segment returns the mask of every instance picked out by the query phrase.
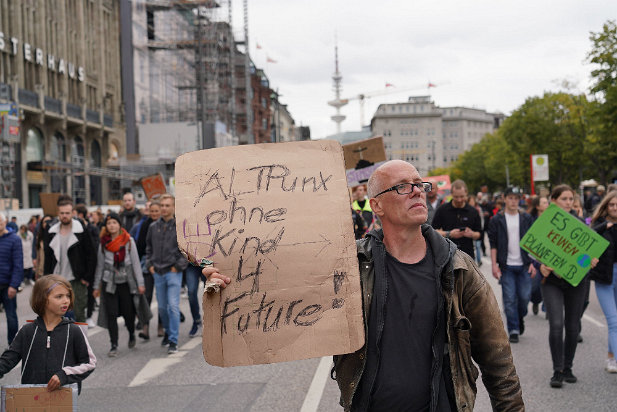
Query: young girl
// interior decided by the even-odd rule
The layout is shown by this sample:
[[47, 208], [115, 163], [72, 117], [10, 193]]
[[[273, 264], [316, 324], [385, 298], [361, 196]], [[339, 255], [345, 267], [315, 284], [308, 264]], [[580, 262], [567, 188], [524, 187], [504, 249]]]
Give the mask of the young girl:
[[30, 303], [33, 310], [38, 316], [34, 322], [29, 322], [21, 328], [8, 349], [0, 356], [0, 379], [22, 360], [21, 384], [47, 384], [47, 390], [51, 392], [66, 384], [77, 383], [79, 392], [81, 391], [81, 383], [95, 368], [96, 360], [86, 336], [80, 327], [62, 316], [73, 306], [74, 295], [69, 282], [59, 275], [47, 275], [37, 280], [33, 288]]

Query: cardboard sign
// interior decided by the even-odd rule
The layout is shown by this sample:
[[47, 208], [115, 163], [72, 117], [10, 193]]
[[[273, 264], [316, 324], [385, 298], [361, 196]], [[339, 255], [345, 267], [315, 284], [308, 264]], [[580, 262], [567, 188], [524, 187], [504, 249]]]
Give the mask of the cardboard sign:
[[591, 259], [600, 257], [610, 243], [577, 219], [552, 203], [541, 215], [522, 238], [519, 245], [540, 262], [553, 269], [555, 273], [559, 275], [573, 286], [577, 286], [591, 268]]
[[192, 263], [209, 258], [221, 272], [232, 278], [232, 282], [220, 293], [204, 294], [203, 354], [207, 362], [217, 366], [251, 365], [286, 361], [354, 352], [365, 343], [358, 264], [341, 146], [337, 141], [313, 141], [226, 147], [188, 153], [177, 158], [176, 165], [176, 212], [178, 245]]
[[61, 387], [57, 390], [50, 392], [47, 391], [47, 385], [43, 384], [35, 385], [12, 385], [2, 386], [2, 412], [20, 412], [24, 411], [35, 412], [73, 412], [77, 411], [77, 401], [78, 393], [77, 384], [73, 384]]
[[374, 170], [386, 161], [386, 155], [382, 137], [376, 137], [347, 144], [343, 146], [344, 153], [346, 174], [349, 187], [353, 187], [366, 182]]
[[53, 217], [58, 217], [58, 208], [57, 203], [59, 198], [61, 194], [59, 193], [39, 193], [40, 203], [42, 208], [45, 215], [49, 215]]
[[158, 174], [147, 176], [140, 179], [141, 184], [145, 194], [148, 200], [151, 200], [154, 196], [159, 195], [165, 194], [167, 191], [164, 180], [161, 174], [159, 172]]

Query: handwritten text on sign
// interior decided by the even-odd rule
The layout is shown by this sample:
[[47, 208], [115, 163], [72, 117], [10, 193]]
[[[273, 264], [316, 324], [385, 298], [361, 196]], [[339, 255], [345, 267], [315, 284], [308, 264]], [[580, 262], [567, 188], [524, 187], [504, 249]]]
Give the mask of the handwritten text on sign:
[[591, 267], [591, 259], [600, 257], [608, 245], [608, 241], [596, 233], [574, 217], [557, 206], [552, 204], [543, 213], [522, 238], [519, 245], [539, 261], [552, 268], [560, 276], [574, 286], [579, 284]]
[[176, 164], [177, 228], [179, 246], [193, 263], [205, 258], [213, 260], [218, 268], [234, 280], [221, 294], [204, 295], [204, 355], [210, 364], [225, 366], [267, 363], [350, 352], [364, 344], [358, 269], [341, 148], [336, 142], [321, 141], [222, 148], [190, 153], [179, 158]]

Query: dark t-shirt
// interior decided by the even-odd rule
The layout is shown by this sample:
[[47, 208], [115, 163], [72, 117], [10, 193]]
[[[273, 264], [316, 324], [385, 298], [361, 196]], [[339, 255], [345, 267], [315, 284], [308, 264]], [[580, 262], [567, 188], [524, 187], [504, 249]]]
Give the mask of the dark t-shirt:
[[[480, 217], [476, 209], [467, 204], [462, 208], [457, 208], [453, 207], [451, 201], [440, 206], [435, 213], [432, 223], [433, 228], [447, 231], [459, 228], [468, 227], [473, 231], [478, 232], [482, 230]], [[451, 239], [457, 246], [461, 250], [473, 258], [475, 258], [473, 240], [470, 238], [463, 237], [458, 239]]]
[[402, 263], [387, 253], [385, 261], [388, 287], [383, 334], [379, 345], [381, 354], [378, 371], [370, 399], [370, 411], [423, 411], [428, 409], [430, 402], [430, 390], [432, 359], [432, 336], [436, 326], [438, 286], [434, 275], [434, 258], [428, 243], [426, 257], [416, 264]]

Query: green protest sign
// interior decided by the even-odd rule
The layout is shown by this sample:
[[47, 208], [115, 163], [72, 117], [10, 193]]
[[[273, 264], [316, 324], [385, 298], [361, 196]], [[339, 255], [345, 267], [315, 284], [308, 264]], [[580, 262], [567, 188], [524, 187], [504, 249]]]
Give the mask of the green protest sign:
[[576, 218], [552, 203], [543, 213], [530, 228], [520, 241], [520, 246], [536, 259], [547, 266], [553, 268], [554, 272], [559, 275], [573, 286], [577, 286], [589, 270], [592, 258], [599, 258], [610, 243]]

